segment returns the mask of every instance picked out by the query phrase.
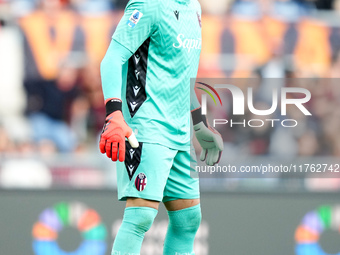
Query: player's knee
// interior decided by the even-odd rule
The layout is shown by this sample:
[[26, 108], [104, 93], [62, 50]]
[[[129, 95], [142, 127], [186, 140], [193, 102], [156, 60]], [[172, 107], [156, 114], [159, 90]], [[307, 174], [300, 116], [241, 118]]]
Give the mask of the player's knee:
[[154, 214], [144, 210], [141, 210], [140, 220], [138, 224], [140, 229], [145, 232], [146, 232], [150, 229], [152, 225], [156, 215], [154, 215]]
[[123, 223], [124, 223], [128, 225], [138, 233], [144, 233], [148, 231], [152, 225], [158, 211], [156, 209], [148, 207], [127, 207], [125, 210], [124, 214]]
[[196, 233], [200, 225], [202, 216], [201, 211], [200, 204], [198, 204], [198, 205], [180, 210], [176, 211], [170, 211], [168, 212], [169, 218], [169, 223], [174, 231], [179, 230], [177, 231], [183, 232], [183, 230], [188, 233]]

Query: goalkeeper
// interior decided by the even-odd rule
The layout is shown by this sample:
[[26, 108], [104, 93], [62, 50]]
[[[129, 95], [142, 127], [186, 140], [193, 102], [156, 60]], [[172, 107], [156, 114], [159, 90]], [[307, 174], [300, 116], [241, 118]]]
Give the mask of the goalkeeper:
[[122, 18], [114, 34], [110, 45], [101, 65], [102, 84], [106, 107], [107, 115], [100, 141], [100, 151], [117, 163], [117, 175], [118, 199], [127, 202], [122, 223], [114, 242], [112, 254], [122, 255], [127, 254], [139, 255], [144, 236], [151, 226], [158, 211], [159, 203], [164, 203], [169, 215], [169, 224], [164, 244], [163, 254], [169, 255], [182, 254], [194, 254], [193, 247], [194, 239], [201, 220], [199, 182], [197, 178], [192, 178], [190, 173], [195, 171], [190, 165], [196, 163], [194, 153], [190, 148], [190, 108], [197, 139], [202, 147], [201, 159], [212, 165], [218, 161], [223, 147], [221, 136], [209, 127], [205, 119], [200, 113], [200, 107], [195, 95], [190, 95], [190, 78], [196, 78], [201, 46], [201, 9], [197, 0], [130, 0]]

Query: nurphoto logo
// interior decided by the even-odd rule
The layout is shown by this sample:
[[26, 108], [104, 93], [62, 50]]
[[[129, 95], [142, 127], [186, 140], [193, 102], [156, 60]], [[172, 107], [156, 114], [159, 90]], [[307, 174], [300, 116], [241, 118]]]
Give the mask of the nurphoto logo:
[[[197, 89], [204, 91], [201, 95], [201, 107], [203, 116], [208, 114], [208, 105], [207, 94], [211, 97], [216, 106], [217, 102], [215, 95], [219, 101], [221, 106], [223, 106], [223, 101], [221, 98], [222, 93], [226, 91], [231, 92], [232, 102], [232, 116], [244, 116], [248, 112], [249, 112], [256, 116], [270, 116], [280, 110], [279, 114], [283, 117], [287, 117], [287, 107], [291, 105], [296, 107], [304, 116], [312, 116], [311, 112], [306, 108], [305, 104], [311, 100], [311, 92], [305, 88], [293, 87], [283, 87], [279, 89], [276, 87], [272, 87], [271, 98], [272, 103], [269, 109], [257, 109], [254, 103], [254, 93], [252, 87], [248, 87], [245, 94], [238, 86], [229, 84], [219, 84], [211, 85], [201, 82], [197, 82], [201, 87], [197, 87]], [[296, 127], [298, 124], [298, 120], [290, 118], [272, 118], [268, 117], [267, 119], [260, 118], [258, 119], [254, 118], [241, 120], [237, 117], [237, 121], [233, 119], [215, 118], [212, 121], [213, 127], [220, 125], [228, 125], [231, 127], [238, 125], [246, 127], [246, 126], [255, 128], [264, 126], [266, 121], [270, 123], [271, 127], [275, 127], [276, 124], [280, 124], [283, 127]], [[300, 95], [297, 97], [292, 97], [291, 94]]]

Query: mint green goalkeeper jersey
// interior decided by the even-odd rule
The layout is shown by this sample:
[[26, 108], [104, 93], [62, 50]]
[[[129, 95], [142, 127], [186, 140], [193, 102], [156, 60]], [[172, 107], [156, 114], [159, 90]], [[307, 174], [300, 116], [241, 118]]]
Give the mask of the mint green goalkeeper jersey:
[[134, 53], [123, 67], [123, 85], [122, 89], [123, 111], [124, 117], [128, 125], [132, 128], [140, 142], [157, 143], [174, 149], [185, 150], [190, 149], [190, 79], [196, 77], [197, 73], [201, 48], [201, 9], [198, 0], [130, 0], [126, 8], [124, 14], [112, 38]]

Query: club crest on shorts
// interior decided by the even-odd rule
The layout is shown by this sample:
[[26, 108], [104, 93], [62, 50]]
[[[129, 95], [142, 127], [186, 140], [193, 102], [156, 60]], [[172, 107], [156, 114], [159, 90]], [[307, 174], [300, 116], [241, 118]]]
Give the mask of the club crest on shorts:
[[138, 191], [142, 191], [144, 190], [147, 183], [147, 178], [145, 174], [143, 173], [139, 173], [136, 178], [135, 181], [135, 186]]

